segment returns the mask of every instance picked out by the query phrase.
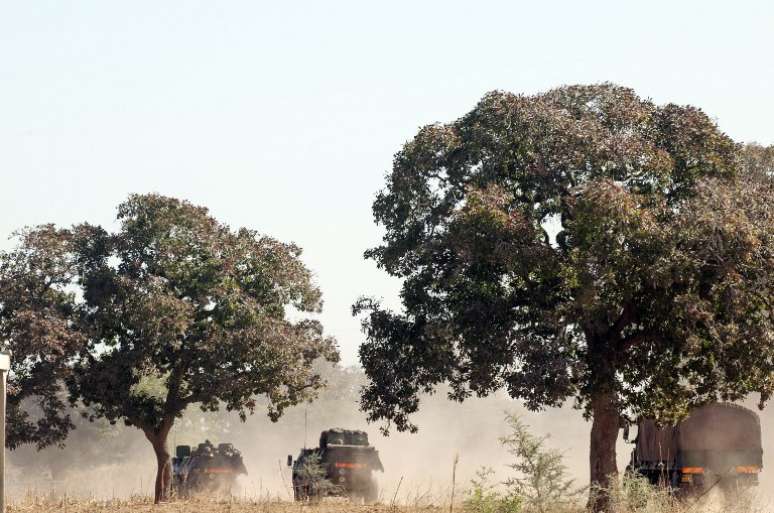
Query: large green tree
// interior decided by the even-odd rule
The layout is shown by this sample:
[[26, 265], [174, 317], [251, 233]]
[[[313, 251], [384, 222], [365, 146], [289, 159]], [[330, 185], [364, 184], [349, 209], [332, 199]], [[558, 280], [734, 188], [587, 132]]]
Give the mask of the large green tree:
[[[157, 195], [134, 195], [118, 207], [119, 230], [110, 232], [98, 226], [84, 224], [61, 230], [50, 227], [29, 231], [26, 241], [46, 236], [58, 242], [46, 250], [49, 259], [69, 265], [67, 288], [76, 293], [66, 299], [70, 309], [61, 313], [84, 341], [76, 358], [71, 361], [67, 379], [71, 402], [83, 402], [90, 418], [124, 422], [143, 431], [157, 457], [156, 502], [165, 498], [170, 482], [168, 436], [173, 424], [191, 404], [209, 412], [224, 407], [245, 417], [256, 409], [258, 396], [264, 396], [269, 416], [276, 420], [286, 407], [311, 398], [324, 383], [312, 365], [319, 357], [335, 362], [339, 357], [334, 339], [324, 336], [321, 324], [309, 315], [321, 311], [321, 294], [300, 258], [301, 249], [246, 229], [233, 230], [213, 218], [204, 207]], [[37, 271], [37, 277], [45, 284], [47, 272]]]
[[[383, 244], [365, 253], [389, 274], [402, 279], [402, 311], [392, 311], [365, 297], [356, 304], [367, 338], [359, 352], [369, 380], [361, 402], [371, 419], [394, 423], [399, 430], [416, 429], [409, 416], [418, 410], [420, 394], [448, 381], [455, 400], [504, 389], [534, 409], [556, 406], [571, 397], [593, 419], [590, 440], [590, 483], [603, 489], [617, 472], [615, 444], [626, 415], [654, 415], [666, 420], [682, 416], [693, 405], [719, 398], [735, 400], [757, 390], [765, 402], [774, 388], [774, 341], [772, 333], [772, 296], [774, 288], [774, 196], [760, 181], [737, 179], [741, 165], [739, 147], [701, 110], [692, 106], [656, 105], [622, 86], [602, 85], [561, 87], [536, 96], [489, 92], [470, 113], [451, 123], [426, 126], [396, 154], [386, 187], [372, 205], [376, 222], [385, 228]], [[604, 493], [590, 504], [599, 510], [607, 507]]]
[[6, 447], [14, 449], [24, 444], [35, 444], [39, 450], [53, 444], [62, 444], [74, 424], [66, 408], [66, 393], [62, 387], [69, 372], [72, 359], [86, 341], [71, 322], [76, 306], [75, 296], [69, 287], [74, 277], [74, 261], [62, 250], [64, 242], [60, 232], [50, 226], [44, 226], [32, 231], [24, 231], [17, 234], [18, 247], [14, 250], [0, 253], [0, 346], [12, 353], [11, 368], [8, 379]]

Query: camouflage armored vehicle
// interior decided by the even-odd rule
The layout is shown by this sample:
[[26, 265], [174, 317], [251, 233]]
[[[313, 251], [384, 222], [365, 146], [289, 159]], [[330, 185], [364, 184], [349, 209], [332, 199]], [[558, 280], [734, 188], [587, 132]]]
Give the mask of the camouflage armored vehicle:
[[756, 485], [762, 466], [762, 442], [760, 420], [756, 413], [744, 407], [727, 403], [714, 403], [694, 410], [686, 419], [674, 426], [658, 426], [652, 419], [643, 419], [638, 422], [638, 430], [628, 470], [644, 476], [653, 484], [662, 484], [684, 493], [700, 491], [716, 484], [722, 489]]
[[222, 443], [215, 447], [208, 439], [192, 451], [190, 446], [182, 445], [176, 447], [176, 455], [173, 459], [173, 487], [179, 496], [185, 497], [192, 494], [205, 493], [229, 493], [238, 476], [247, 472], [240, 452], [229, 443]]
[[364, 431], [337, 429], [326, 430], [321, 433], [319, 447], [311, 449], [303, 449], [295, 461], [288, 455], [288, 465], [292, 467], [292, 478], [295, 501], [317, 500], [325, 496], [345, 496], [355, 500], [363, 500], [367, 503], [374, 503], [378, 497], [378, 488], [373, 472], [384, 470], [377, 451], [368, 441], [368, 436]]

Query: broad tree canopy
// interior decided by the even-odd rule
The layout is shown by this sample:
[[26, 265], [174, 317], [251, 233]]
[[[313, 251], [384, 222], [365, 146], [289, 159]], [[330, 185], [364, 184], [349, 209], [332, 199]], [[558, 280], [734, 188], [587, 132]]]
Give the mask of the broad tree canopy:
[[592, 432], [592, 481], [603, 484], [615, 467], [615, 440], [621, 415], [628, 412], [671, 418], [685, 413], [690, 406], [720, 397], [733, 400], [757, 390], [765, 401], [774, 387], [774, 343], [772, 331], [772, 292], [774, 288], [774, 223], [772, 190], [737, 179], [740, 149], [704, 112], [691, 106], [657, 105], [626, 88], [606, 84], [564, 87], [533, 96], [489, 92], [470, 113], [452, 123], [426, 126], [396, 154], [386, 186], [373, 204], [375, 220], [386, 229], [383, 244], [365, 253], [389, 274], [403, 279], [401, 312], [389, 311], [370, 298], [359, 301], [354, 312], [363, 314], [367, 339], [359, 353], [370, 380], [361, 402], [372, 420], [394, 422], [398, 429], [414, 429], [409, 416], [419, 408], [419, 395], [449, 381], [455, 400], [503, 389], [536, 410], [573, 398], [596, 420]]
[[[79, 271], [85, 303], [83, 324], [91, 330], [88, 348], [79, 362], [72, 390], [98, 415], [113, 420], [122, 419], [145, 430], [159, 428], [162, 423], [180, 415], [188, 404], [197, 403], [205, 409], [216, 410], [222, 402], [227, 409], [252, 414], [256, 394], [269, 397], [269, 415], [276, 419], [286, 407], [308, 398], [322, 383], [310, 364], [317, 358], [338, 359], [334, 339], [323, 336], [320, 322], [300, 315], [293, 321], [288, 312], [317, 313], [322, 307], [321, 295], [300, 258], [301, 249], [246, 229], [234, 231], [212, 218], [205, 208], [157, 195], [134, 196], [119, 207], [120, 232], [111, 234], [99, 227], [85, 225], [74, 228], [71, 241], [79, 259]], [[159, 396], [157, 382], [164, 385]]]

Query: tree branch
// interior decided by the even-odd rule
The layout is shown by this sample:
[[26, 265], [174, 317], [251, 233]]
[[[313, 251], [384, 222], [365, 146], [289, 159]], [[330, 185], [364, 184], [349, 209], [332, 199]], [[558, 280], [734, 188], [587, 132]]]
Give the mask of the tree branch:
[[648, 339], [652, 334], [652, 333], [646, 331], [642, 331], [623, 338], [620, 342], [620, 350], [626, 351]]
[[633, 322], [635, 321], [636, 315], [634, 308], [630, 302], [629, 302], [624, 305], [622, 313], [611, 328], [609, 333], [616, 338], [620, 336], [624, 329]]

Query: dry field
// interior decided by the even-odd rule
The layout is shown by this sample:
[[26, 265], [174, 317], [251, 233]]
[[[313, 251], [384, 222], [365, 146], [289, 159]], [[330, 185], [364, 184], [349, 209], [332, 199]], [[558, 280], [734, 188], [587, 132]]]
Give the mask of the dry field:
[[[356, 505], [343, 501], [327, 501], [318, 505], [302, 505], [289, 502], [267, 501], [178, 501], [154, 506], [150, 498], [137, 498], [125, 500], [94, 501], [73, 499], [50, 501], [32, 498], [10, 504], [7, 509], [8, 513], [138, 513], [146, 512], [151, 513], [440, 513], [449, 511], [448, 506], [418, 506]], [[461, 511], [461, 507], [454, 510]]]
[[[36, 497], [29, 497], [23, 500], [10, 504], [7, 509], [8, 513], [175, 513], [446, 513], [450, 511], [448, 504], [444, 505], [355, 505], [346, 501], [326, 500], [322, 504], [308, 505], [272, 500], [210, 500], [176, 501], [159, 505], [153, 505], [151, 498], [139, 497], [123, 500], [97, 500], [71, 499], [48, 500]], [[631, 509], [624, 507], [615, 507], [615, 513], [773, 513], [774, 509], [768, 507], [734, 504], [703, 503], [697, 504], [669, 505], [636, 507]], [[577, 507], [550, 513], [585, 513], [583, 508]], [[456, 505], [453, 511], [457, 513], [464, 513], [463, 505]]]

